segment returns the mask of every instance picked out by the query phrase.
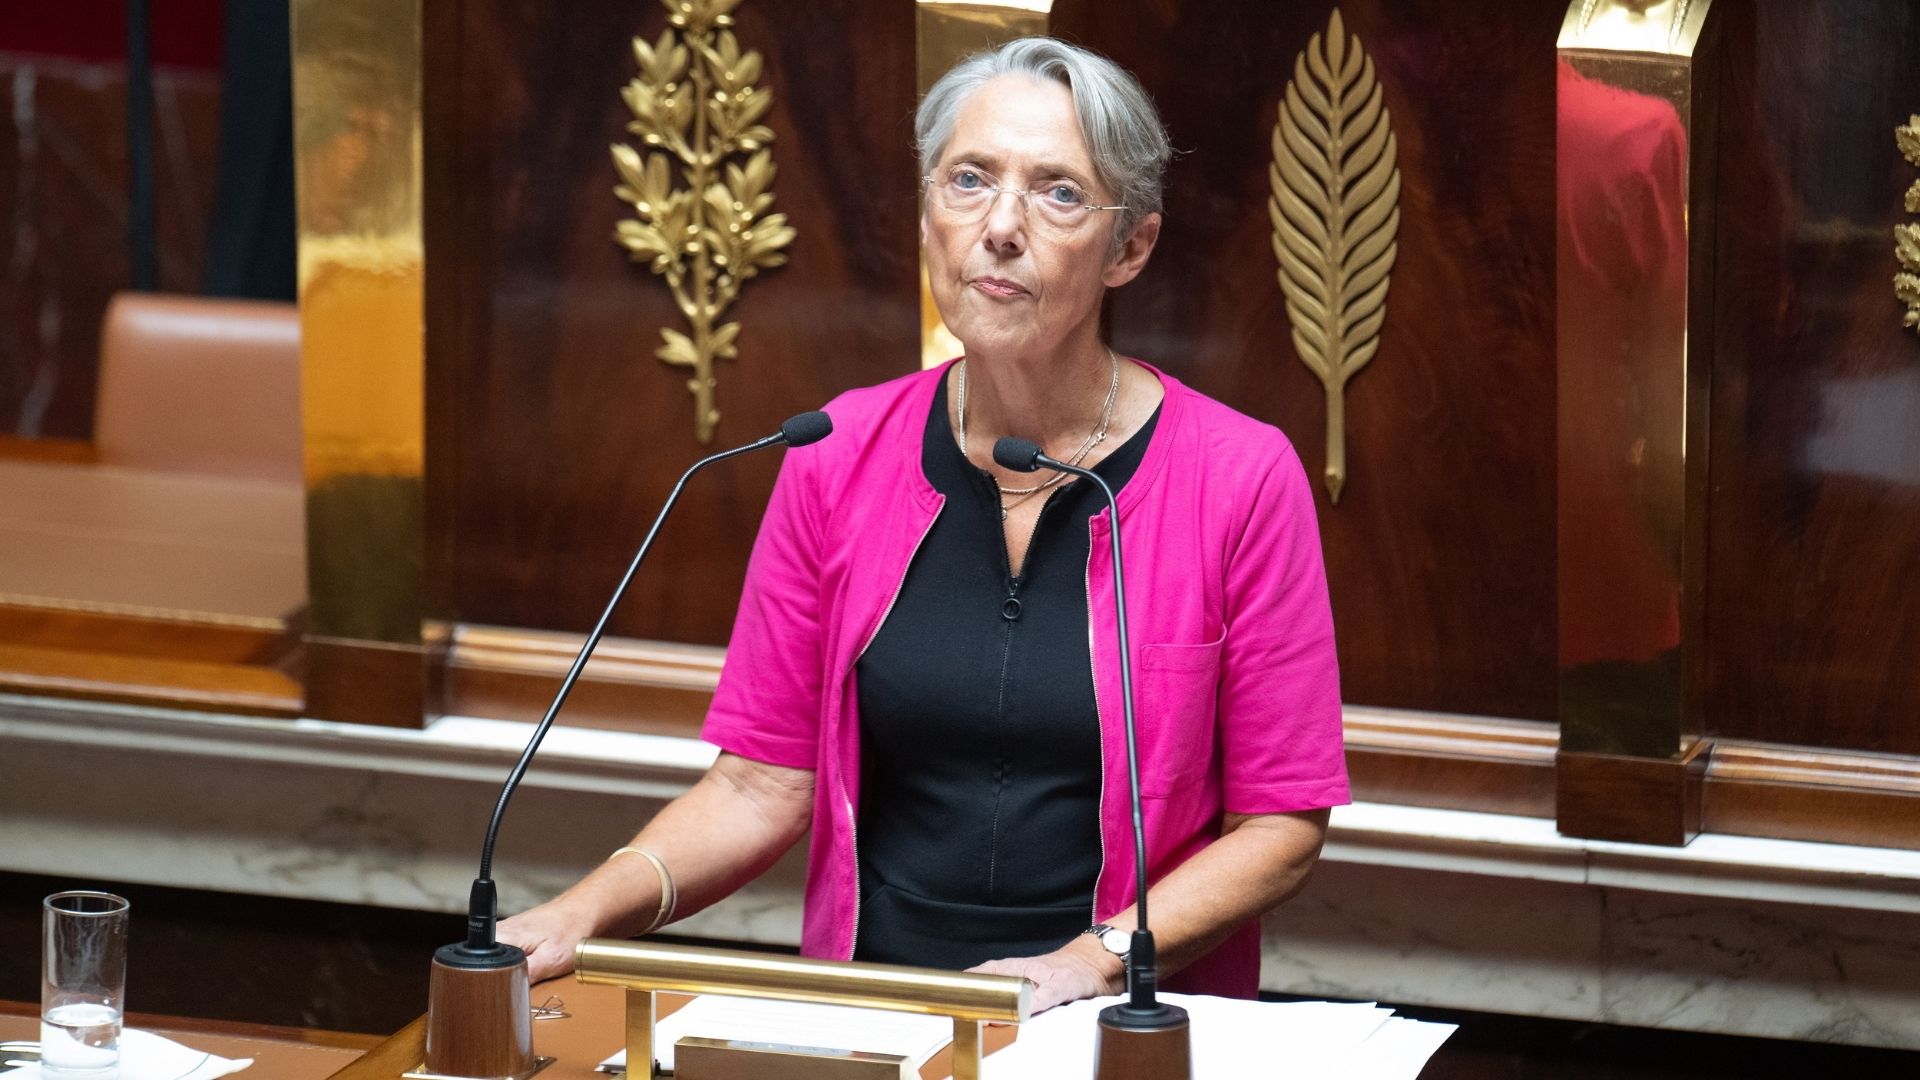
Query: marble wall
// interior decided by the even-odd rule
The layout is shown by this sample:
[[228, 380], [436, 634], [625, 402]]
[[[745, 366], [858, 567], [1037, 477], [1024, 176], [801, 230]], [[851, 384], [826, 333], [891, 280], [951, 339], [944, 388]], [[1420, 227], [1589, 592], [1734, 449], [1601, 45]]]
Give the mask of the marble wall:
[[1263, 984], [1270, 989], [1312, 996], [1376, 998], [1393, 1002], [1690, 1031], [1715, 1032], [1883, 1047], [1920, 1048], [1920, 919], [1910, 914], [1650, 892], [1552, 881], [1503, 879], [1326, 861], [1308, 890], [1267, 922]]
[[[1680, 851], [1566, 840], [1545, 820], [1365, 805], [1338, 810], [1324, 858], [1304, 892], [1266, 921], [1264, 986], [1278, 992], [1664, 1028], [1920, 1049], [1920, 854], [1706, 835]], [[450, 913], [463, 910], [487, 815], [529, 725], [453, 718], [420, 732], [218, 717], [0, 696], [0, 870]], [[556, 728], [515, 801], [495, 859], [506, 912], [553, 894], [625, 841], [644, 817], [695, 779], [714, 751], [687, 740]], [[789, 946], [798, 941], [801, 851], [740, 894], [675, 926], [674, 933]]]

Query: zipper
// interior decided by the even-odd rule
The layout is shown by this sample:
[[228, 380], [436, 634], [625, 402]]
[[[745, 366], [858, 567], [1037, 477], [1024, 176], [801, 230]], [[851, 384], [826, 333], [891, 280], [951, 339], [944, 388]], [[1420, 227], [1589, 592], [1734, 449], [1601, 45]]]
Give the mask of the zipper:
[[861, 902], [861, 884], [858, 860], [857, 818], [854, 813], [853, 804], [845, 791], [843, 782], [842, 787], [843, 800], [850, 823], [850, 843], [854, 867], [854, 898], [853, 919], [846, 960], [850, 962], [855, 954], [857, 943]]
[[1100, 730], [1099, 795], [1097, 806], [1097, 832], [1100, 848], [1100, 862], [1096, 878], [1089, 926], [1099, 924], [1099, 888], [1105, 873], [1107, 862], [1106, 830], [1104, 821], [1107, 774], [1105, 745], [1106, 741], [1104, 711], [1101, 706], [1094, 634], [1094, 623], [1091, 578], [1094, 549], [1091, 533], [1085, 576], [1088, 618], [1088, 643], [1096, 719]]
[[[1003, 627], [1003, 652], [996, 706], [996, 714], [1002, 729], [1006, 727], [1005, 695], [1016, 623], [1021, 611], [1018, 594], [1026, 579], [1025, 574], [1017, 576], [1012, 573], [1010, 553], [1003, 528], [999, 534], [1002, 541], [1003, 566], [1006, 576], [1006, 594], [1002, 605]], [[998, 786], [989, 847], [989, 863], [987, 891], [989, 897], [996, 895], [999, 801], [1003, 787]], [[1040, 526], [1055, 499], [1056, 491], [1041, 506], [1028, 536], [1022, 570], [1026, 570]], [[1004, 770], [1004, 762], [996, 761], [997, 769]]]
[[[910, 551], [906, 563], [882, 613], [860, 650], [854, 656], [852, 664], [843, 674], [842, 681], [849, 675], [880, 632], [904, 588], [905, 579], [915, 556], [934, 526], [944, 505], [944, 496], [938, 496], [940, 502]], [[848, 816], [851, 853], [853, 860], [854, 903], [853, 920], [846, 960], [851, 961], [856, 949], [861, 901], [860, 873], [858, 867], [858, 851], [857, 820], [851, 800], [845, 789], [843, 770], [841, 778], [842, 795]]]

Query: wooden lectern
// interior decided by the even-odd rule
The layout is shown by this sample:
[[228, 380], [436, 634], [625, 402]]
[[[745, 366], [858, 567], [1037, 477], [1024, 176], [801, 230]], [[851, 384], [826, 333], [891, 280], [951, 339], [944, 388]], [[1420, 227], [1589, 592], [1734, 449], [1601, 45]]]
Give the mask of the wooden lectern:
[[[626, 989], [626, 1045], [630, 1080], [652, 1080], [651, 1072], [636, 1074], [632, 1063], [655, 1061], [654, 1026], [658, 1017], [657, 992], [708, 993], [874, 1008], [951, 1017], [954, 1030], [951, 1073], [955, 1080], [979, 1080], [982, 1022], [1024, 1022], [1031, 1012], [1031, 984], [1020, 978], [871, 963], [845, 963], [741, 951], [666, 945], [647, 941], [587, 939], [576, 950], [576, 975], [582, 983], [620, 986]], [[903, 1075], [900, 1061], [872, 1055], [825, 1055], [798, 1048], [732, 1045], [712, 1040], [682, 1040], [676, 1080], [774, 1080], [788, 1076], [810, 1080], [854, 1080]]]
[[[1031, 1014], [1030, 986], [1022, 979], [915, 968], [811, 960], [782, 955], [667, 946], [651, 942], [588, 940], [594, 950], [578, 970], [579, 981], [558, 979], [535, 986], [530, 999], [539, 1003], [552, 994], [564, 1000], [564, 1015], [533, 1022], [535, 1053], [557, 1059], [539, 1080], [608, 1080], [595, 1066], [625, 1043], [631, 1061], [652, 1056], [653, 1020], [674, 1012], [694, 994], [706, 992], [883, 1008], [954, 1017], [956, 1040], [951, 1052], [938, 1052], [922, 1066], [915, 1080], [979, 1077], [979, 1058], [1014, 1039], [1014, 1027], [991, 1027], [982, 1035], [981, 1022], [1020, 1023]], [[422, 1060], [427, 1024], [423, 1016], [332, 1076], [331, 1080], [396, 1080]], [[837, 1074], [819, 1071], [819, 1059], [778, 1059], [761, 1054], [753, 1058], [755, 1080], [782, 1080], [776, 1069], [791, 1064], [805, 1068], [808, 1080]], [[682, 1039], [678, 1050], [694, 1052], [680, 1066], [678, 1077], [691, 1076], [686, 1067], [711, 1054], [712, 1047]], [[645, 1043], [636, 1050], [636, 1026]]]

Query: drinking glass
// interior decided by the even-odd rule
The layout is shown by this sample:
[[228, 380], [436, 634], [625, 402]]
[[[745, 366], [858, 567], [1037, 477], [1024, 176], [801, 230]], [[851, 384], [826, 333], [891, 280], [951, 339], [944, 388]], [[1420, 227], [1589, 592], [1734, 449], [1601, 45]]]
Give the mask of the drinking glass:
[[53, 1077], [96, 1078], [113, 1072], [118, 1068], [124, 997], [129, 901], [114, 894], [93, 891], [70, 891], [53, 894], [44, 900], [42, 965], [41, 1072]]

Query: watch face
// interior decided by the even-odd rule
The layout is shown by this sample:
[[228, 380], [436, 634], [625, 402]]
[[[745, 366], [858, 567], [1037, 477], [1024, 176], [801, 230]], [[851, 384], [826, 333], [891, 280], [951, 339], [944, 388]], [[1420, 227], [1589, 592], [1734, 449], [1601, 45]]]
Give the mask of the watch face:
[[1116, 928], [1110, 928], [1099, 935], [1100, 944], [1108, 951], [1116, 955], [1123, 956], [1130, 951], [1130, 935], [1127, 931]]

